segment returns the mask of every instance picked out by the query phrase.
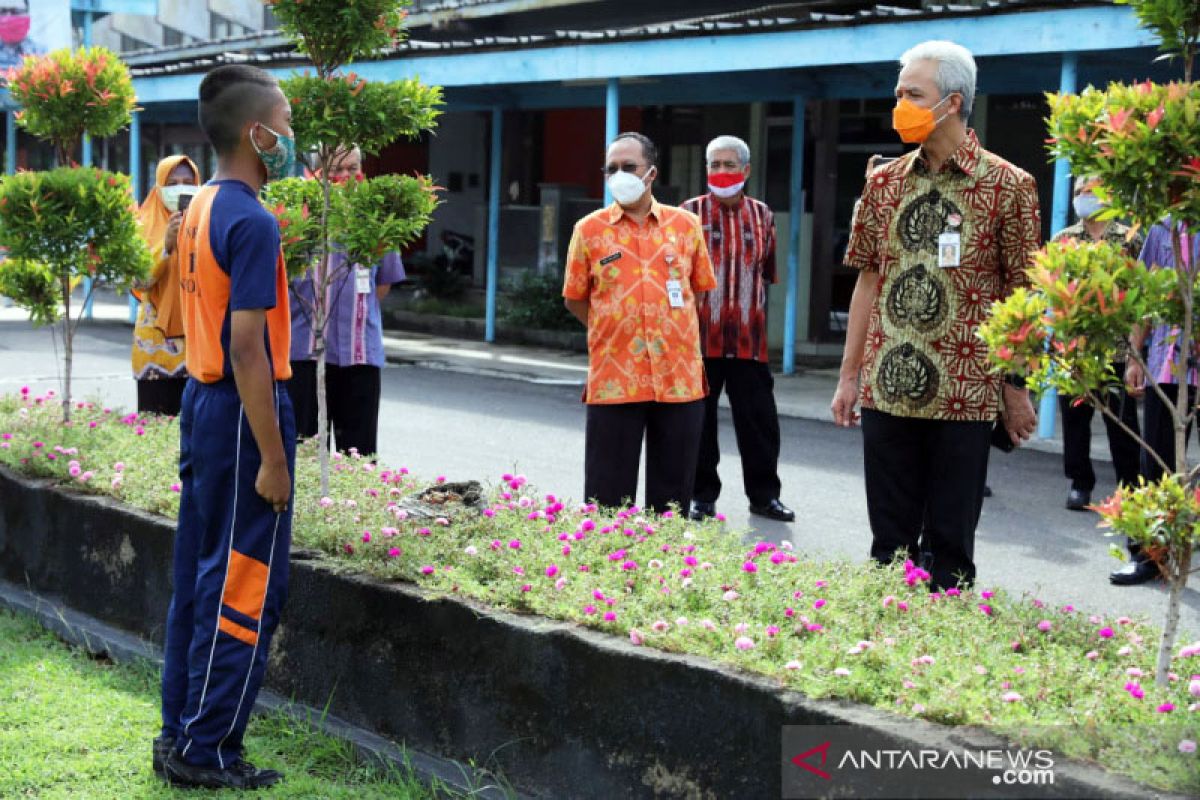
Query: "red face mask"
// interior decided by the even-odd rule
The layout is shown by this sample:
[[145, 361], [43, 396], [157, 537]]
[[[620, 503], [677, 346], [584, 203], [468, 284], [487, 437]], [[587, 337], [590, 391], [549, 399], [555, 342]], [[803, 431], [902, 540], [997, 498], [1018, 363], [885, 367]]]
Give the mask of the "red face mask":
[[24, 40], [28, 35], [30, 27], [30, 15], [9, 15], [0, 17], [0, 39], [4, 44], [13, 45], [17, 44]]
[[708, 174], [707, 181], [710, 191], [717, 196], [723, 198], [735, 197], [743, 188], [746, 180], [744, 172], [719, 172]]

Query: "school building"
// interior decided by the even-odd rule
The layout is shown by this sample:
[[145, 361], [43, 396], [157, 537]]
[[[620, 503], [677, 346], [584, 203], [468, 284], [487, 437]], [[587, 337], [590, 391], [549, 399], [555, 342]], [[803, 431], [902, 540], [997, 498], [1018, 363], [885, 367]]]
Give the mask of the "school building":
[[[888, 4], [835, 0], [732, 2], [728, 0], [417, 0], [410, 11], [408, 39], [392, 51], [351, 68], [371, 81], [413, 77], [444, 87], [446, 104], [435, 136], [395, 145], [367, 162], [368, 171], [428, 172], [446, 192], [423, 246], [439, 251], [443, 231], [474, 237], [476, 284], [501, 286], [519, 270], [560, 271], [573, 222], [603, 202], [603, 145], [620, 130], [640, 130], [658, 143], [661, 159], [656, 197], [674, 203], [704, 190], [704, 144], [721, 133], [744, 137], [753, 153], [748, 191], [774, 208], [779, 229], [780, 284], [771, 290], [770, 338], [789, 372], [797, 356], [839, 354], [855, 275], [841, 265], [853, 203], [861, 191], [867, 156], [903, 152], [889, 122], [899, 55], [923, 39], [951, 39], [972, 50], [979, 65], [978, 93], [972, 124], [985, 146], [1034, 174], [1039, 184], [1045, 234], [1067, 225], [1070, 194], [1065, 168], [1050, 163], [1044, 146], [1045, 93], [1170, 74], [1129, 8], [1105, 2], [1062, 0], [902, 0]], [[148, 23], [151, 0], [71, 0], [78, 19], [84, 5], [92, 41], [119, 49], [133, 70], [140, 107], [131, 135], [95, 143], [92, 158], [110, 169], [130, 170], [143, 193], [159, 157], [178, 150], [211, 170], [212, 159], [195, 124], [197, 87], [205, 71], [223, 63], [252, 63], [285, 76], [306, 63], [272, 27], [270, 12], [253, 0], [208, 0], [208, 17], [182, 31], [162, 21], [164, 6], [205, 9], [205, 2], [157, 3], [160, 14]], [[23, 137], [9, 149], [21, 165], [38, 166]]]

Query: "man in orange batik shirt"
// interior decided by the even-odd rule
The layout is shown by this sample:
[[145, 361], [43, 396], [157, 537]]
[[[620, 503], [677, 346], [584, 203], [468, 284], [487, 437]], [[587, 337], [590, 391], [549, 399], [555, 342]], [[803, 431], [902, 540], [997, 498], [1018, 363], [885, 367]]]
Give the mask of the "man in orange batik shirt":
[[622, 133], [609, 145], [604, 170], [614, 202], [577, 222], [568, 253], [563, 293], [567, 308], [588, 327], [589, 372], [584, 398], [587, 405], [585, 468], [585, 497], [604, 506], [617, 506], [635, 499], [642, 443], [645, 438], [647, 470], [644, 499], [647, 507], [660, 512], [675, 504], [686, 513], [691, 501], [707, 391], [700, 348], [696, 296], [715, 287], [715, 278], [697, 216], [678, 208], [660, 205], [650, 191], [657, 172], [657, 149], [647, 137], [637, 133]]

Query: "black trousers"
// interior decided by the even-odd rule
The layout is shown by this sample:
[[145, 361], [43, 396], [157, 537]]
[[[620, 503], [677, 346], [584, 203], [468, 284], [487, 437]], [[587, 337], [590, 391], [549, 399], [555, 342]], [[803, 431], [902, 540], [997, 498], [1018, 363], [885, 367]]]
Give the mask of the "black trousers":
[[780, 448], [780, 429], [773, 391], [774, 381], [767, 364], [751, 360], [726, 358], [716, 359], [704, 358], [704, 364], [710, 393], [705, 400], [705, 412], [693, 496], [698, 501], [715, 502], [720, 495], [721, 483], [717, 469], [720, 459], [718, 436], [718, 420], [719, 398], [723, 388], [728, 395], [743, 472], [744, 491], [751, 504], [763, 505], [780, 496], [781, 484], [777, 471]]
[[657, 512], [665, 511], [673, 503], [686, 513], [691, 501], [704, 413], [704, 400], [682, 403], [643, 402], [623, 404], [587, 405], [585, 457], [585, 497], [603, 506], [615, 507], [635, 500], [643, 439], [646, 446], [645, 506]]
[[975, 533], [982, 507], [993, 422], [953, 422], [900, 417], [870, 409], [862, 409], [862, 425], [868, 514], [873, 536], [871, 558], [888, 564], [901, 551], [914, 560], [920, 562], [919, 543], [924, 532], [925, 557], [933, 588], [941, 589], [973, 583], [976, 572], [973, 560]]
[[[348, 452], [352, 447], [362, 455], [373, 455], [378, 452], [377, 441], [378, 419], [381, 391], [381, 369], [370, 365], [340, 366], [326, 364], [326, 382], [327, 410], [334, 442], [340, 452]], [[317, 436], [318, 414], [316, 388], [316, 361], [291, 361], [293, 378], [286, 384], [295, 410], [297, 434], [301, 439]]]
[[181, 408], [183, 392], [188, 380], [186, 376], [177, 378], [166, 378], [137, 380], [137, 407], [139, 415], [149, 413], [167, 416], [179, 416]]
[[[1164, 405], [1157, 392], [1148, 387], [1144, 397], [1144, 426], [1143, 437], [1157, 455], [1174, 470], [1175, 456], [1175, 436], [1171, 409]], [[1142, 451], [1141, 456], [1141, 473], [1147, 482], [1157, 481], [1163, 476], [1164, 470], [1148, 452]], [[1173, 404], [1178, 397], [1178, 386], [1171, 384], [1158, 384]], [[1140, 559], [1145, 558], [1139, 545], [1131, 540], [1127, 540], [1130, 555]], [[1188, 407], [1196, 405], [1197, 387], [1188, 386]], [[1190, 441], [1191, 426], [1187, 430], [1187, 437]]]
[[[1059, 401], [1062, 419], [1064, 451], [1063, 457], [1064, 471], [1073, 489], [1089, 492], [1095, 487], [1096, 477], [1090, 457], [1091, 425], [1095, 411], [1091, 403], [1082, 402], [1075, 406], [1076, 397], [1060, 396]], [[1141, 466], [1141, 445], [1120, 428], [1115, 421], [1102, 414], [1105, 425], [1116, 478], [1119, 484], [1132, 487], [1136, 486]], [[1104, 389], [1103, 397], [1110, 411], [1135, 432], [1140, 431], [1136, 400], [1128, 396], [1122, 384]], [[1124, 364], [1114, 366], [1117, 375], [1124, 375]]]

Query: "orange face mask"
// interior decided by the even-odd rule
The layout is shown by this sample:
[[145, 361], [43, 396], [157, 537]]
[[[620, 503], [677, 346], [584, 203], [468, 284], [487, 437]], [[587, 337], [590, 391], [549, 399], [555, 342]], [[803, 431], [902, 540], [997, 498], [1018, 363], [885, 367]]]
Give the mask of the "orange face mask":
[[906, 98], [900, 99], [893, 111], [893, 127], [904, 143], [923, 143], [931, 135], [945, 115], [940, 118], [935, 119], [933, 111], [952, 96], [948, 95], [931, 108], [926, 108], [919, 106]]

